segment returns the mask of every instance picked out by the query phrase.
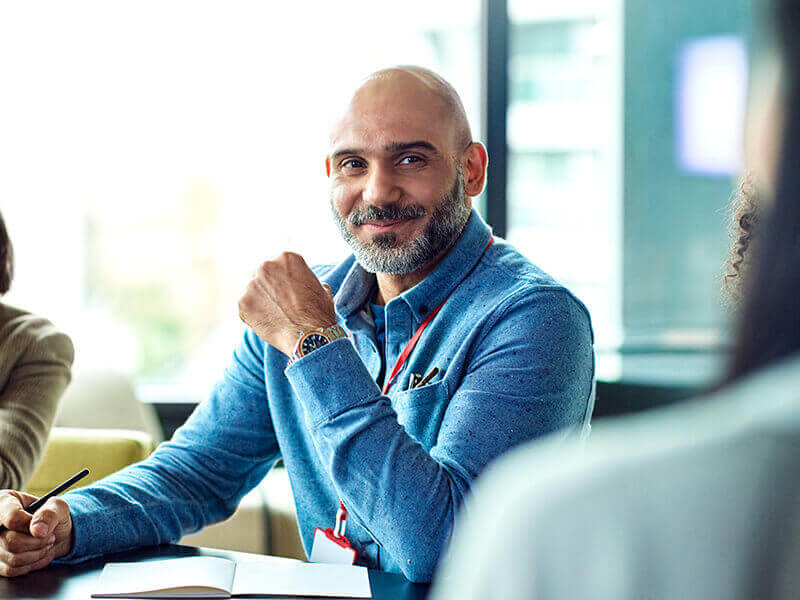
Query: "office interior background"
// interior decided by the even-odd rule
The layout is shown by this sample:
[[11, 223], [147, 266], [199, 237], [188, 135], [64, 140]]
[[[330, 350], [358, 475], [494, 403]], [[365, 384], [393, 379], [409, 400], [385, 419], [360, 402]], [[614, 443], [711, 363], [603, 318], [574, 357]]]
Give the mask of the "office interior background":
[[0, 12], [0, 162], [0, 202], [16, 250], [17, 277], [6, 301], [48, 317], [71, 335], [77, 349], [75, 369], [110, 369], [130, 376], [142, 401], [199, 402], [222, 371], [242, 333], [236, 303], [257, 264], [287, 249], [301, 252], [310, 264], [336, 262], [348, 253], [332, 222], [323, 167], [328, 123], [341, 100], [370, 71], [393, 64], [421, 64], [443, 74], [462, 95], [476, 138], [488, 143], [490, 158], [489, 187], [476, 205], [495, 230], [580, 296], [592, 313], [598, 356], [598, 415], [615, 414], [675, 400], [716, 381], [725, 358], [729, 312], [722, 287], [730, 198], [742, 173], [742, 134], [753, 10], [748, 0], [562, 0], [556, 3], [533, 0], [410, 0], [401, 4], [382, 2], [138, 2], [2, 3]]

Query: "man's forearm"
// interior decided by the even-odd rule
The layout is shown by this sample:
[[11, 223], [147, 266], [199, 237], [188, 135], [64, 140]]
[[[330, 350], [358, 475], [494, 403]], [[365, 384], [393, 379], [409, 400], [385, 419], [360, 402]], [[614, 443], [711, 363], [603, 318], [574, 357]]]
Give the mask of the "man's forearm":
[[177, 467], [184, 450], [164, 444], [147, 462], [127, 468], [93, 485], [65, 494], [64, 499], [69, 504], [73, 522], [74, 541], [70, 553], [59, 560], [63, 562], [78, 562], [92, 557], [139, 546], [176, 542], [186, 533], [223, 519], [235, 508], [235, 502], [216, 495], [209, 489], [206, 494], [200, 494], [198, 489], [193, 490], [182, 482], [188, 469]]
[[254, 387], [238, 384], [237, 379], [247, 376], [243, 371], [218, 383], [210, 398], [199, 406], [184, 426], [177, 431], [172, 441], [162, 444], [148, 459], [112, 475], [96, 483], [63, 496], [70, 506], [74, 522], [75, 542], [72, 552], [61, 560], [70, 562], [132, 547], [178, 541], [183, 535], [223, 519], [232, 513], [243, 495], [262, 480], [278, 456], [277, 443], [271, 428], [255, 429], [250, 436], [241, 437], [241, 430], [252, 425], [253, 420], [268, 423], [264, 393]]

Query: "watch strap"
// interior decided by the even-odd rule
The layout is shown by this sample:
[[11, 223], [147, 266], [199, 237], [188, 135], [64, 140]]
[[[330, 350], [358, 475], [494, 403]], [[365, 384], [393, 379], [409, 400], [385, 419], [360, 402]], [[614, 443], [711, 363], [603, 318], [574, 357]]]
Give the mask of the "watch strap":
[[301, 343], [308, 334], [313, 333], [317, 333], [321, 334], [328, 339], [328, 343], [332, 342], [338, 339], [348, 337], [346, 330], [338, 324], [322, 329], [316, 329], [303, 332], [298, 339], [291, 357], [289, 364], [292, 364], [304, 356], [314, 351], [312, 350], [306, 354], [302, 354], [301, 347]]

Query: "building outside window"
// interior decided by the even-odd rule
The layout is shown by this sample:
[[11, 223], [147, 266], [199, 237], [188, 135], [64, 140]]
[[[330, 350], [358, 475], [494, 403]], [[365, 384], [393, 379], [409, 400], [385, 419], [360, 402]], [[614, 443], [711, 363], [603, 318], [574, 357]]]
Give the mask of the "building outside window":
[[508, 200], [508, 238], [533, 261], [572, 290], [586, 303], [592, 315], [598, 347], [615, 347], [621, 342], [621, 199], [619, 191], [621, 111], [619, 103], [620, 70], [618, 2], [571, 0], [559, 3], [525, 2], [521, 0], [508, 3], [511, 26], [509, 69], [510, 98], [508, 117], [509, 171]]

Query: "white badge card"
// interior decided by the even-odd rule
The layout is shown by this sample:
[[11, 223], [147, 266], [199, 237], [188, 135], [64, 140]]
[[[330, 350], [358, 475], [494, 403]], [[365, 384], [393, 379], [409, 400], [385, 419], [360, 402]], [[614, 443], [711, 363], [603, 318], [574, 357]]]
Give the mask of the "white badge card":
[[351, 565], [355, 563], [356, 556], [356, 552], [350, 545], [348, 540], [343, 535], [337, 538], [331, 528], [324, 529], [317, 527], [315, 530], [312, 550], [309, 558], [310, 562], [323, 563], [344, 564]]

